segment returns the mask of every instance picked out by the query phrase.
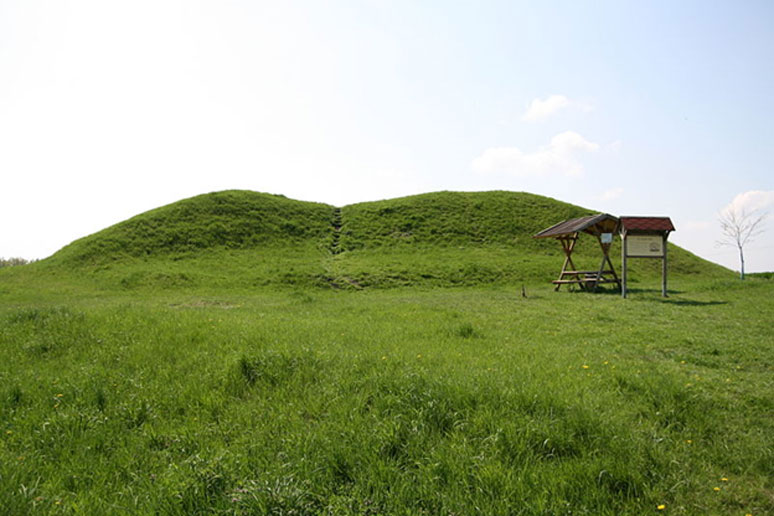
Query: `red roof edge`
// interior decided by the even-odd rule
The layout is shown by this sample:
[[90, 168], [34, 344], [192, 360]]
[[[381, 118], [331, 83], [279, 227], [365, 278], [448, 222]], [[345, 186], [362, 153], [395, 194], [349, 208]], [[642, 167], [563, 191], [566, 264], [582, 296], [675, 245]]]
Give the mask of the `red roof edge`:
[[622, 229], [626, 231], [654, 231], [658, 232], [671, 231], [675, 231], [674, 225], [669, 217], [635, 216], [622, 216], [620, 218]]

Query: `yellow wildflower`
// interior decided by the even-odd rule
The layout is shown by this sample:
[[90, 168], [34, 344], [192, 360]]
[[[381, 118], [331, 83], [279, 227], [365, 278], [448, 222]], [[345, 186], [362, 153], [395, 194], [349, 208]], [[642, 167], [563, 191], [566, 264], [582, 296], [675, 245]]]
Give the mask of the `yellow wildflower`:
[[585, 369], [589, 369], [589, 366], [585, 364], [581, 366], [583, 367], [581, 368]]
[[713, 487], [713, 489], [715, 492], [719, 492], [720, 491], [720, 487]]
[[666, 508], [665, 504], [661, 504], [657, 506], [657, 510], [664, 510]]

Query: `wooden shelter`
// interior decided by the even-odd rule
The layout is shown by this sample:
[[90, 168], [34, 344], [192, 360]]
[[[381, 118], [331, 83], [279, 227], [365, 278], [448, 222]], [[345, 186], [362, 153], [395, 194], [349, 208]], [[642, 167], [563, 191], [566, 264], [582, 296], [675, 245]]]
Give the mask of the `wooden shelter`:
[[670, 232], [675, 230], [670, 218], [666, 217], [623, 216], [620, 220], [620, 232], [622, 240], [622, 283], [621, 292], [623, 297], [627, 297], [627, 258], [656, 258], [662, 260], [662, 296], [667, 298], [667, 239]]
[[[590, 216], [567, 220], [550, 227], [536, 234], [533, 238], [556, 238], [561, 244], [565, 255], [565, 259], [558, 279], [553, 281], [558, 291], [562, 284], [573, 285], [578, 285], [585, 290], [595, 291], [600, 283], [616, 283], [621, 289], [621, 282], [616, 273], [609, 257], [609, 250], [613, 240], [613, 236], [619, 226], [619, 219], [609, 214], [598, 214]], [[598, 270], [577, 270], [572, 260], [572, 254], [581, 232], [596, 236], [602, 251], [602, 258]]]

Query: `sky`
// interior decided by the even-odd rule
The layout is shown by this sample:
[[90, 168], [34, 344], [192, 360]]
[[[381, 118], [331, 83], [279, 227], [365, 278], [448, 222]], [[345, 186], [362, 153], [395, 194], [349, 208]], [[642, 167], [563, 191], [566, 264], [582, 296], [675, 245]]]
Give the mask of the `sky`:
[[0, 0], [0, 257], [45, 258], [72, 241], [153, 208], [199, 194], [228, 189], [246, 189], [338, 205], [430, 192], [506, 190], [532, 192], [610, 214], [670, 216], [676, 228], [669, 241], [731, 269], [740, 268], [736, 250], [716, 245], [722, 237], [718, 216], [728, 209], [770, 214], [760, 235], [745, 247], [746, 272], [774, 270], [774, 1], [662, 1], [470, 1], [370, 0], [348, 1]]

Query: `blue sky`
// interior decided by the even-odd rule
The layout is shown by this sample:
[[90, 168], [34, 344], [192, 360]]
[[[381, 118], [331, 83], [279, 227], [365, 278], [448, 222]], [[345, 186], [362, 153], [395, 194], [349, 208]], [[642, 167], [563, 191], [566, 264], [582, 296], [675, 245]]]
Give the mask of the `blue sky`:
[[[391, 1], [271, 2], [138, 0], [133, 2], [0, 0], [0, 221], [0, 256], [45, 257], [69, 242], [148, 209], [200, 193], [233, 188], [257, 190], [339, 205], [439, 190], [508, 190], [533, 192], [616, 215], [669, 215], [678, 229], [670, 239], [702, 256], [735, 269], [739, 265], [735, 251], [714, 245], [720, 237], [717, 215], [728, 206], [774, 212], [774, 154], [771, 127], [774, 109], [774, 2], [448, 2]], [[747, 271], [774, 270], [774, 218], [770, 218], [765, 232], [747, 248]]]

